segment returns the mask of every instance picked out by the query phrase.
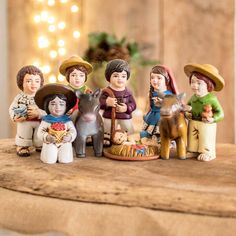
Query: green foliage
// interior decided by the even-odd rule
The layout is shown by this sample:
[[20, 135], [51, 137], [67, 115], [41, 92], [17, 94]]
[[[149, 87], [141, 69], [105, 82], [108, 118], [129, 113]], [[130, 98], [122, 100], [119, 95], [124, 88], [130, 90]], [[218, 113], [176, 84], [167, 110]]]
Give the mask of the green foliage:
[[132, 74], [130, 80], [129, 78], [129, 83], [135, 93], [137, 90], [137, 81], [135, 78], [137, 74], [138, 68], [142, 66], [153, 66], [159, 62], [155, 60], [149, 60], [143, 57], [140, 47], [138, 43], [134, 41], [128, 41], [126, 37], [122, 37], [120, 40], [115, 34], [109, 34], [105, 32], [93, 32], [88, 35], [89, 46], [84, 55], [84, 59], [92, 63], [93, 67], [93, 72], [89, 77], [93, 77], [87, 81], [88, 86], [93, 89], [98, 88], [102, 88], [106, 86], [107, 81], [105, 80], [104, 73], [106, 66], [107, 62], [111, 60], [119, 58], [127, 61], [132, 69]]
[[142, 55], [139, 44], [136, 42], [127, 42], [127, 38], [123, 37], [119, 40], [115, 34], [109, 34], [105, 32], [93, 32], [88, 35], [89, 47], [86, 51], [84, 57], [85, 59], [94, 64], [100, 64], [105, 61], [106, 62], [113, 59], [118, 58], [123, 59], [129, 62], [132, 62], [138, 65], [142, 66], [153, 65], [158, 63], [158, 61], [145, 59]]

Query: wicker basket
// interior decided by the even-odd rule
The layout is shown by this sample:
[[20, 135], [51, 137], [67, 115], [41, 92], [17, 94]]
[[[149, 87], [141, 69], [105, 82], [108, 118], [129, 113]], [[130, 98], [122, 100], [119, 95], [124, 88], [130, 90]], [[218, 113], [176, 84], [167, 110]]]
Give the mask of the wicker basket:
[[67, 130], [60, 130], [60, 131], [52, 129], [50, 126], [48, 129], [48, 133], [56, 138], [56, 143], [61, 143], [63, 139], [63, 137], [67, 134]]
[[104, 151], [104, 155], [109, 158], [120, 160], [126, 160], [131, 161], [129, 160], [135, 161], [146, 160], [150, 160], [157, 159], [159, 156], [159, 150], [158, 146], [144, 145], [127, 145], [123, 144], [125, 145], [111, 145], [113, 146], [105, 150]]

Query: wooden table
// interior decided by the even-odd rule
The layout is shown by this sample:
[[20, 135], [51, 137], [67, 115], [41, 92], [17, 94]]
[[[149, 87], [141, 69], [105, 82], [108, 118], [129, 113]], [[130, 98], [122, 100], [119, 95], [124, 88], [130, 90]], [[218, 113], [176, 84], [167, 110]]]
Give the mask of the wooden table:
[[[215, 235], [211, 233], [222, 231], [223, 235], [235, 235], [236, 227], [236, 145], [230, 144], [217, 144], [217, 159], [210, 162], [200, 162], [195, 159], [179, 160], [175, 158], [168, 160], [157, 160], [141, 162], [130, 162], [110, 160], [103, 157], [99, 158], [92, 157], [92, 150], [88, 149], [89, 157], [82, 159], [75, 159], [73, 163], [48, 165], [40, 162], [38, 152], [27, 158], [20, 158], [16, 156], [13, 140], [0, 140], [0, 186], [3, 192], [15, 190], [18, 195], [27, 193], [27, 197], [36, 198], [34, 195], [46, 197], [52, 201], [67, 201], [76, 204], [94, 204], [110, 208], [130, 210], [136, 209], [144, 210], [163, 218], [171, 220], [163, 225], [168, 226], [173, 220], [181, 222], [186, 219], [190, 224], [172, 225], [176, 233], [189, 229], [188, 235], [202, 235], [202, 230], [193, 231], [193, 224], [197, 225], [205, 219], [218, 224], [214, 231], [211, 225], [201, 228], [206, 235]], [[153, 229], [149, 227], [148, 232], [157, 235], [154, 229], [156, 225]], [[161, 235], [169, 235], [170, 231], [166, 231]], [[12, 194], [4, 192], [8, 197]], [[189, 220], [192, 216], [195, 220]], [[129, 213], [123, 218], [126, 219]], [[2, 220], [0, 216], [0, 226]], [[103, 235], [107, 235], [103, 230]]]

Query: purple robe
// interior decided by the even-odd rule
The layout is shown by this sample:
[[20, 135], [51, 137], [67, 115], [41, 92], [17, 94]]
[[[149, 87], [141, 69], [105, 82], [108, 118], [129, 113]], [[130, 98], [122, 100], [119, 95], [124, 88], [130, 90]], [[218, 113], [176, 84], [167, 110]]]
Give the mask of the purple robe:
[[[132, 94], [126, 87], [125, 90], [121, 91], [116, 91], [109, 87], [108, 88], [112, 90], [115, 96], [118, 101], [118, 103], [125, 103], [127, 106], [127, 111], [122, 113], [116, 113], [116, 119], [131, 119], [132, 117], [132, 113], [136, 108], [136, 103]], [[101, 109], [104, 110], [103, 117], [106, 118], [111, 119], [111, 115], [112, 107], [108, 107], [106, 104], [106, 100], [109, 95], [105, 92], [103, 92], [100, 98], [100, 101]]]

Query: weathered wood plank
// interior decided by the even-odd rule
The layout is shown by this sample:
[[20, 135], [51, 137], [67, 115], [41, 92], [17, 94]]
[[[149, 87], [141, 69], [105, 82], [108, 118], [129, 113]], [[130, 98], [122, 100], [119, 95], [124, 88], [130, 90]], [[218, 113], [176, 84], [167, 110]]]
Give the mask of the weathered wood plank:
[[98, 158], [92, 157], [92, 150], [88, 150], [90, 154], [86, 159], [76, 159], [72, 164], [62, 164], [46, 165], [39, 160], [39, 154], [35, 153], [29, 158], [20, 158], [15, 155], [13, 140], [0, 140], [0, 186], [6, 188], [38, 195], [88, 202], [105, 203], [126, 206], [135, 206], [147, 208], [210, 215], [230, 217], [236, 217], [236, 145], [228, 144], [218, 144], [217, 149], [218, 154], [216, 160], [208, 163], [199, 162], [194, 159], [183, 160], [183, 161], [173, 158], [169, 160], [157, 160], [142, 162], [126, 162], [116, 161], [104, 158]]

